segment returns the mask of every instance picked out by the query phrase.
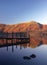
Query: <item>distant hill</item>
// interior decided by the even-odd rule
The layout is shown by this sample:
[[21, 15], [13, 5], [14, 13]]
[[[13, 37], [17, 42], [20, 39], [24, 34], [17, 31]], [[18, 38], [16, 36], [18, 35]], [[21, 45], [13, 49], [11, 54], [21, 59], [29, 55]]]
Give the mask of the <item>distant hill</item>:
[[41, 30], [47, 30], [47, 25], [43, 25], [39, 23], [32, 21], [30, 22], [22, 23], [18, 24], [8, 25], [4, 24], [0, 24], [0, 31], [9, 32], [21, 32], [28, 31]]
[[15, 32], [20, 32], [29, 31], [27, 32], [36, 31], [47, 31], [47, 25], [43, 25], [34, 21], [29, 22], [23, 23], [8, 25], [6, 24], [0, 24], [0, 31], [5, 32], [10, 32], [8, 33]]

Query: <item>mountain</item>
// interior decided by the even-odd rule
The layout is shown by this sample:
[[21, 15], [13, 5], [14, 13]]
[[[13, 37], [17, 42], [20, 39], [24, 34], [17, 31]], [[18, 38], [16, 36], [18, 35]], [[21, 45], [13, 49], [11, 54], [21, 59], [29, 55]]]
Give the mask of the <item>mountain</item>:
[[[0, 24], [0, 31], [7, 32], [20, 32], [29, 31], [40, 30], [44, 30], [42, 29], [47, 30], [47, 26], [44, 26], [40, 24], [33, 21], [25, 23], [23, 23], [10, 25], [2, 24]], [[42, 28], [42, 26], [43, 26], [43, 27]]]

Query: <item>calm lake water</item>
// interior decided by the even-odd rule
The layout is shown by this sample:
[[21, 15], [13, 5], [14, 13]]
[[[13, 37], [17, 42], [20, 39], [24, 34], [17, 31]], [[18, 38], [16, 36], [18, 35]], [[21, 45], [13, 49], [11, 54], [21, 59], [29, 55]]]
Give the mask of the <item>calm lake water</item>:
[[[2, 47], [0, 49], [0, 65], [47, 65], [47, 45], [42, 45], [35, 48], [32, 48], [27, 45], [12, 45], [14, 46]], [[31, 57], [29, 56], [33, 54], [37, 55], [35, 56], [37, 57], [33, 58], [32, 57], [29, 59], [24, 59], [25, 56], [29, 57]]]

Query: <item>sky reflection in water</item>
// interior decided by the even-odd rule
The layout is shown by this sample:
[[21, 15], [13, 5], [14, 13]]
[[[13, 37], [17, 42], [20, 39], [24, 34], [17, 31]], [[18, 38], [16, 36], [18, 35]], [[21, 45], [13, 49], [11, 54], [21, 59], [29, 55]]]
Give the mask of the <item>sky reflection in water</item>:
[[[42, 39], [41, 41], [39, 40], [39, 41], [37, 39], [34, 38], [34, 39], [32, 38], [31, 42], [32, 41], [32, 43], [24, 43], [25, 44], [13, 45], [13, 46], [0, 47], [0, 65], [47, 65], [47, 45], [45, 45], [43, 44], [45, 42], [46, 43], [46, 39]], [[35, 54], [36, 57], [35, 58], [30, 57], [32, 54]], [[27, 58], [25, 59], [23, 57], [27, 56], [26, 57], [29, 57], [30, 59]], [[34, 47], [33, 44], [34, 44]], [[42, 40], [44, 40], [42, 41]], [[39, 42], [39, 43], [38, 43]], [[42, 44], [41, 43], [42, 43]], [[43, 44], [43, 45], [42, 44]]]

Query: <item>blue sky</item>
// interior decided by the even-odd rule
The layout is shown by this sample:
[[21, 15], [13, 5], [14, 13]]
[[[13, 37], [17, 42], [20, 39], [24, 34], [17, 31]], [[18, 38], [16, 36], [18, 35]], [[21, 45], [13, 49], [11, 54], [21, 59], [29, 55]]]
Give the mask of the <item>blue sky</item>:
[[23, 22], [32, 21], [33, 20], [39, 22], [43, 24], [47, 24], [47, 0], [0, 0], [0, 23], [11, 24], [19, 23]]

